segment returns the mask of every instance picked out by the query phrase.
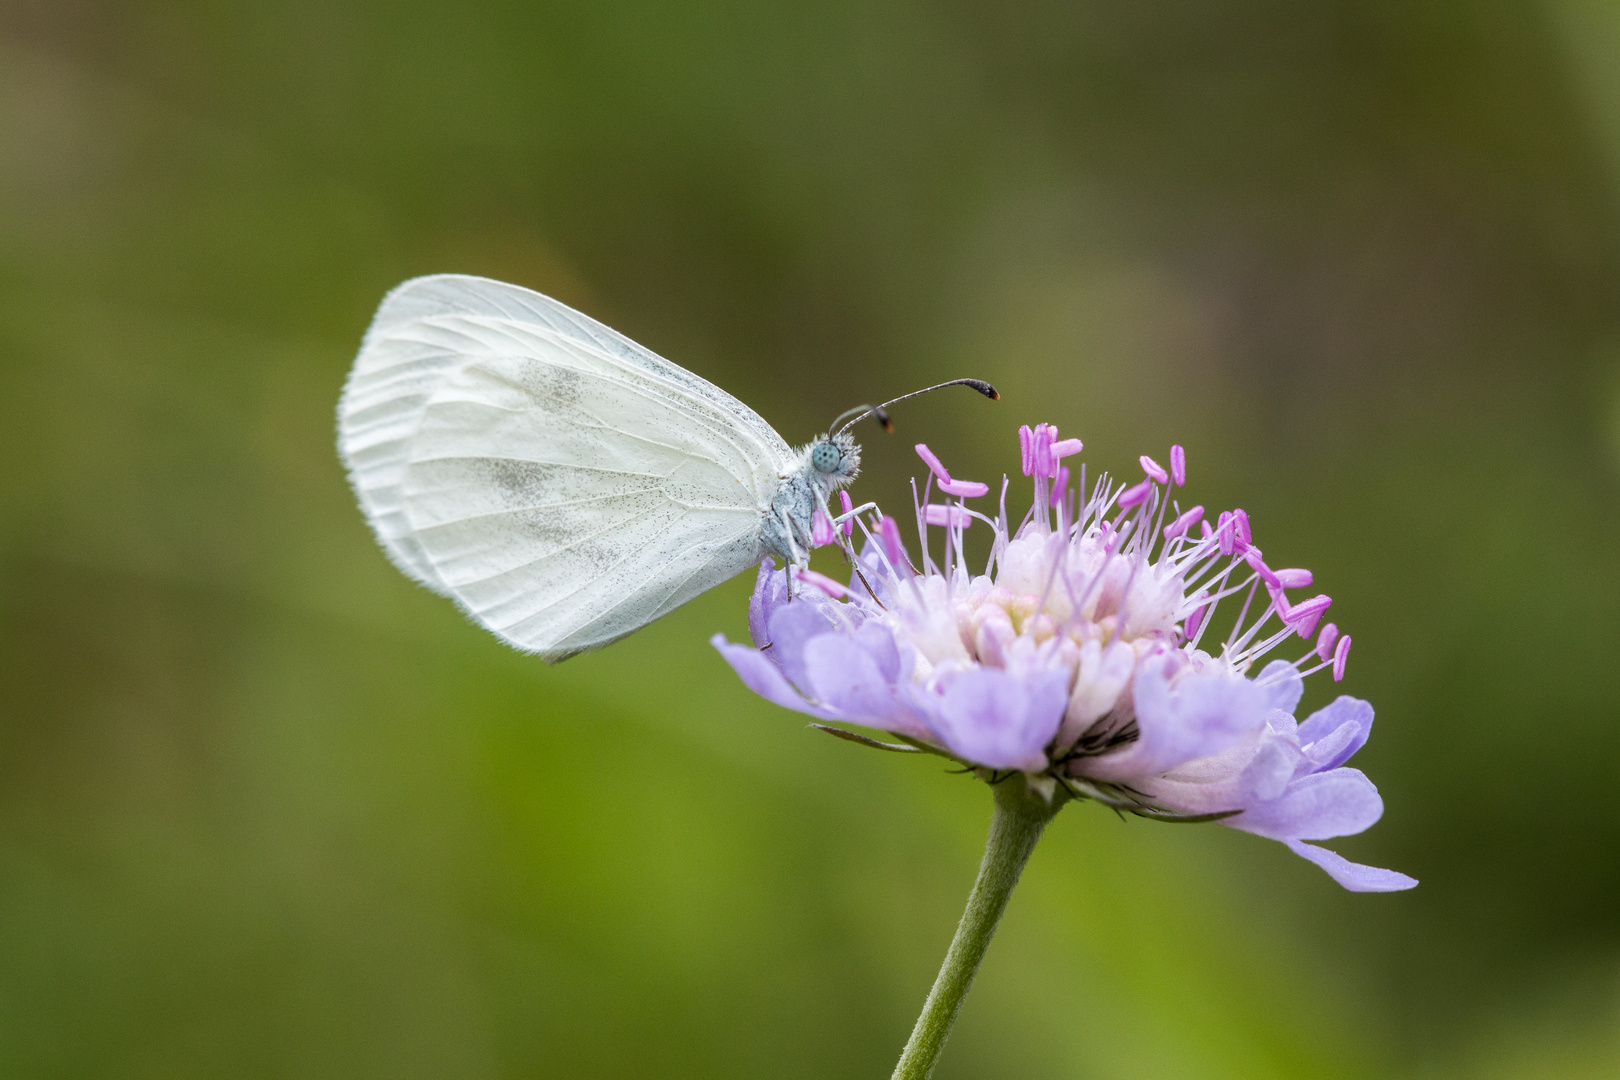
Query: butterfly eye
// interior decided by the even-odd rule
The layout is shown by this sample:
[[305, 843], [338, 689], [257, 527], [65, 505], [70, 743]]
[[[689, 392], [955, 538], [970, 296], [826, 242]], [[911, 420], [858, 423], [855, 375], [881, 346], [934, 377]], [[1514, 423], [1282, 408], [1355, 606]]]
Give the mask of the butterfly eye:
[[811, 464], [819, 473], [833, 473], [839, 470], [843, 456], [841, 451], [832, 442], [823, 442], [816, 445], [811, 454]]

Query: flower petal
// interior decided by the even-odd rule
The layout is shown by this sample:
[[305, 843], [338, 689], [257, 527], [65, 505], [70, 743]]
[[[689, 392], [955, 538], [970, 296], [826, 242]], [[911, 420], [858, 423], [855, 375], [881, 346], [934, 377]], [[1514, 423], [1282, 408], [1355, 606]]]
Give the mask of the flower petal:
[[891, 631], [880, 622], [869, 620], [858, 627], [855, 633], [855, 640], [875, 662], [886, 683], [893, 684], [899, 679], [902, 669], [900, 653]]
[[805, 671], [809, 687], [818, 700], [852, 720], [878, 728], [911, 731], [918, 726], [913, 722], [906, 724], [899, 715], [905, 711], [896, 698], [891, 681], [885, 679], [875, 658], [855, 640], [836, 633], [825, 633], [809, 641], [804, 650]]
[[1416, 887], [1418, 880], [1396, 871], [1378, 868], [1352, 862], [1331, 851], [1295, 840], [1285, 842], [1292, 851], [1319, 866], [1344, 888], [1354, 892], [1384, 892], [1405, 890]]
[[[1345, 695], [1313, 714], [1299, 726], [1299, 738], [1309, 757], [1320, 761], [1315, 770], [1319, 772], [1337, 768], [1355, 754], [1367, 742], [1374, 717], [1373, 708], [1368, 702]], [[1341, 732], [1346, 725], [1354, 725], [1348, 735]], [[1313, 751], [1313, 744], [1321, 749]], [[1341, 746], [1339, 739], [1346, 740]]]
[[963, 672], [951, 682], [930, 719], [938, 737], [954, 752], [968, 761], [993, 768], [1015, 768], [1033, 771], [1047, 767], [1044, 749], [1057, 730], [1067, 699], [1067, 678], [1061, 671], [1022, 681], [995, 669], [977, 668]]
[[1255, 681], [1267, 694], [1269, 708], [1292, 714], [1303, 693], [1303, 679], [1297, 667], [1291, 661], [1277, 660], [1266, 665]]
[[1158, 805], [1181, 814], [1201, 814], [1240, 810], [1282, 795], [1298, 771], [1302, 756], [1290, 730], [1279, 731], [1273, 726], [1279, 716], [1292, 722], [1287, 715], [1273, 711], [1266, 726], [1219, 754], [1189, 761], [1162, 775], [1133, 781], [1134, 785]]
[[1251, 807], [1242, 814], [1222, 823], [1277, 840], [1322, 839], [1359, 833], [1374, 824], [1382, 814], [1382, 800], [1372, 782], [1357, 769], [1339, 768], [1331, 771], [1311, 774], [1291, 782], [1280, 797]]
[[1084, 761], [1084, 774], [1104, 779], [1125, 780], [1159, 774], [1184, 763], [1224, 752], [1264, 722], [1268, 708], [1266, 692], [1240, 676], [1222, 673], [1187, 673], [1172, 686], [1169, 676], [1173, 669], [1167, 662], [1142, 665], [1133, 681], [1132, 692], [1139, 738], [1122, 749]]
[[1293, 778], [1302, 755], [1298, 747], [1290, 740], [1268, 730], [1262, 738], [1256, 751], [1239, 777], [1238, 789], [1245, 794], [1245, 801], [1251, 799], [1262, 802], [1275, 799], [1282, 795]]
[[833, 623], [808, 596], [801, 595], [799, 599], [776, 608], [769, 617], [770, 655], [794, 684], [802, 689], [808, 689], [804, 665], [804, 648], [810, 639], [834, 629]]
[[1065, 717], [1062, 737], [1065, 742], [1073, 742], [1094, 722], [1111, 711], [1129, 683], [1136, 664], [1135, 651], [1126, 643], [1116, 640], [1105, 649], [1095, 640], [1085, 643], [1080, 649], [1079, 667]]
[[1322, 772], [1341, 764], [1355, 752], [1352, 745], [1360, 737], [1364, 738], [1362, 731], [1354, 721], [1346, 721], [1335, 731], [1304, 748], [1304, 758], [1302, 762], [1306, 772]]
[[1256, 800], [1243, 785], [1244, 773], [1256, 754], [1262, 734], [1258, 732], [1219, 754], [1190, 761], [1162, 775], [1135, 779], [1131, 784], [1157, 805], [1180, 814], [1203, 814], [1241, 810]]
[[812, 704], [799, 694], [787, 680], [777, 666], [761, 652], [743, 645], [730, 643], [723, 634], [716, 634], [710, 642], [731, 665], [748, 688], [767, 700], [787, 708], [824, 719], [836, 719], [837, 715]]
[[754, 591], [750, 599], [748, 611], [748, 622], [750, 633], [756, 648], [763, 648], [770, 644], [769, 631], [769, 619], [778, 607], [788, 601], [788, 582], [786, 573], [775, 570], [775, 559], [768, 556], [760, 562]]

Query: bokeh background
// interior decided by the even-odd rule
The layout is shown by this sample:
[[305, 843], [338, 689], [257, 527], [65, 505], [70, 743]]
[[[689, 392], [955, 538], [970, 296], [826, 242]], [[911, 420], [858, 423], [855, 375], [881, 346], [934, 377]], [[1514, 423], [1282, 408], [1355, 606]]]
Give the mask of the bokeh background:
[[868, 431], [863, 496], [899, 502], [923, 438], [967, 476], [1016, 468], [1015, 425], [1044, 419], [1086, 439], [1093, 469], [1185, 443], [1199, 500], [1249, 509], [1268, 557], [1314, 568], [1357, 644], [1345, 690], [1377, 704], [1376, 736], [1359, 759], [1386, 796], [1386, 820], [1338, 850], [1423, 879], [1411, 894], [1350, 896], [1278, 845], [1228, 830], [1122, 822], [1095, 806], [1066, 809], [1035, 856], [938, 1073], [949, 1078], [1603, 1078], [1620, 1076], [1620, 6], [1605, 0], [1116, 0], [895, 3], [180, 0], [0, 0], [0, 1075], [23, 1077], [886, 1077], [936, 969], [975, 870], [989, 807], [982, 787], [927, 763], [839, 744], [744, 692], [705, 642], [716, 629], [740, 636], [748, 581], [734, 582], [612, 649], [552, 668], [511, 652], [390, 567], [367, 532], [333, 453], [333, 406], [359, 338], [383, 292], [407, 275], [448, 270], [491, 274], [552, 293], [739, 394], [796, 442], [851, 404], [967, 373], [999, 385], [999, 406], [953, 391], [905, 407], [895, 438]]

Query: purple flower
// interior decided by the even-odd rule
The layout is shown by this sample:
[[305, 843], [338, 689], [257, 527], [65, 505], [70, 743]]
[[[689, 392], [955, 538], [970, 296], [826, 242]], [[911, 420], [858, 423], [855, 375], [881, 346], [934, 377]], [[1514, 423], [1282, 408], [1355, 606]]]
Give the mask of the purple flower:
[[[1294, 715], [1307, 676], [1324, 669], [1343, 679], [1351, 640], [1321, 618], [1332, 602], [1324, 594], [1293, 602], [1287, 593], [1313, 583], [1309, 571], [1268, 567], [1240, 508], [1205, 521], [1203, 507], [1181, 508], [1173, 493], [1185, 480], [1185, 453], [1172, 447], [1169, 472], [1144, 455], [1145, 480], [1124, 485], [1100, 476], [1088, 491], [1083, 466], [1073, 491], [1065, 459], [1083, 448], [1045, 424], [1019, 430], [1023, 472], [1034, 480], [1034, 505], [1014, 529], [1002, 500], [994, 519], [967, 506], [987, 485], [953, 478], [926, 445], [917, 450], [932, 472], [916, 504], [921, 566], [904, 550], [894, 518], [860, 522], [867, 541], [857, 558], [842, 530], [827, 530], [855, 561], [850, 584], [762, 563], [748, 617], [755, 648], [713, 640], [750, 689], [776, 703], [818, 718], [883, 730], [974, 767], [991, 779], [1016, 770], [1038, 791], [1092, 799], [1148, 817], [1208, 819], [1283, 842], [1352, 891], [1390, 891], [1417, 884], [1406, 875], [1353, 863], [1308, 842], [1363, 832], [1383, 813], [1378, 791], [1363, 773], [1344, 764], [1369, 738], [1372, 706], [1345, 695], [1298, 723]], [[983, 574], [968, 570], [962, 535], [976, 521], [992, 529], [991, 555]], [[1299, 658], [1259, 662], [1292, 639], [1314, 639]], [[943, 534], [940, 562], [934, 560], [930, 526]], [[929, 503], [936, 486], [956, 499]]]

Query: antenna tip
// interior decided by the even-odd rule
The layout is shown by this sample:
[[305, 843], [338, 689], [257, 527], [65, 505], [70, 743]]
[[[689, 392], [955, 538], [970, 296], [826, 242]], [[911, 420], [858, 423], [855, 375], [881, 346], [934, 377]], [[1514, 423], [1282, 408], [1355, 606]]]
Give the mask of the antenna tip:
[[999, 392], [989, 383], [981, 380], [973, 379], [965, 379], [960, 381], [991, 400], [1000, 400]]

